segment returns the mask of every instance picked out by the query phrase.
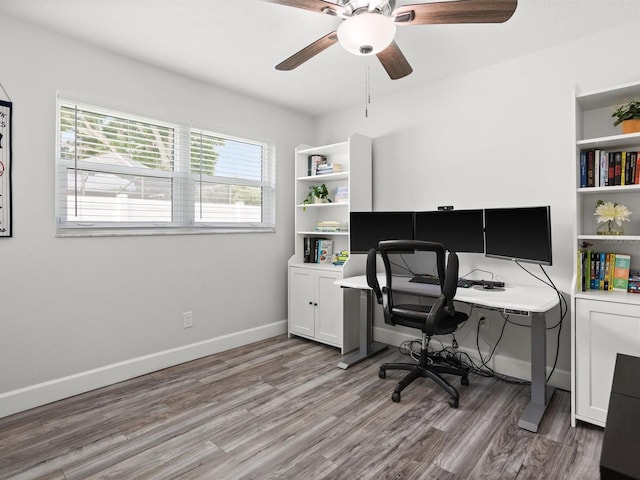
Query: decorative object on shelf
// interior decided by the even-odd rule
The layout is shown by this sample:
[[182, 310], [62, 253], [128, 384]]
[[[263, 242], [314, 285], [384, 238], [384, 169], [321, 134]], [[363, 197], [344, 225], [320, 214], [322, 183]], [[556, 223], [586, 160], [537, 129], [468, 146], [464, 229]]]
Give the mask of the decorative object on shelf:
[[613, 125], [617, 126], [622, 123], [622, 133], [624, 134], [640, 132], [640, 99], [635, 99], [626, 102], [625, 104], [618, 106], [611, 116], [617, 118]]
[[[0, 100], [0, 237], [12, 237], [12, 184], [11, 180], [12, 162], [12, 101]], [[9, 99], [8, 95], [0, 83], [0, 87]]]
[[631, 213], [626, 206], [611, 202], [605, 202], [601, 200], [598, 200], [594, 214], [597, 218], [598, 225], [597, 232], [598, 235], [624, 235], [624, 230], [622, 222], [629, 221], [629, 217]]
[[306, 205], [317, 203], [331, 203], [331, 199], [328, 198], [329, 193], [326, 185], [324, 184], [310, 186], [309, 188], [310, 190], [306, 198], [303, 202], [304, 206], [305, 204], [304, 210], [306, 210]]

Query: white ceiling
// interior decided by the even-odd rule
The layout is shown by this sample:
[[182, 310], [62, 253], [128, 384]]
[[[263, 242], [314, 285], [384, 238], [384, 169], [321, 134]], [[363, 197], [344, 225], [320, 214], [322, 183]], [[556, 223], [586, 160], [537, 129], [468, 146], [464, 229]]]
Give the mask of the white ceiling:
[[[339, 19], [300, 9], [254, 0], [0, 0], [0, 12], [41, 25], [118, 53], [315, 116], [364, 102], [367, 71], [370, 79], [371, 93], [374, 97], [410, 88], [630, 22], [640, 21], [640, 0], [520, 0], [514, 16], [507, 23], [494, 25], [432, 25], [399, 27], [396, 40], [415, 72], [401, 80], [390, 80], [375, 57], [355, 57], [336, 44], [291, 72], [275, 71], [274, 65], [337, 27]], [[425, 3], [418, 0], [398, 0], [396, 4]]]

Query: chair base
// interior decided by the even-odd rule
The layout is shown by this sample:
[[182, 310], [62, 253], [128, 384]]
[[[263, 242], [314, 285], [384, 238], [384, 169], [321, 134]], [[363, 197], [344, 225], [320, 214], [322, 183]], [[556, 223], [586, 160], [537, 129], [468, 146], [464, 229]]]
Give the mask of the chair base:
[[418, 378], [429, 378], [436, 382], [450, 396], [449, 405], [453, 408], [458, 408], [459, 402], [459, 392], [447, 381], [440, 374], [449, 374], [456, 375], [461, 377], [461, 383], [464, 387], [469, 385], [468, 372], [463, 369], [447, 365], [434, 363], [429, 364], [426, 358], [426, 351], [422, 351], [421, 360], [419, 364], [400, 363], [386, 363], [380, 366], [379, 373], [380, 378], [386, 378], [386, 370], [404, 370], [409, 372], [396, 386], [391, 398], [394, 402], [399, 402], [401, 398], [401, 391]]

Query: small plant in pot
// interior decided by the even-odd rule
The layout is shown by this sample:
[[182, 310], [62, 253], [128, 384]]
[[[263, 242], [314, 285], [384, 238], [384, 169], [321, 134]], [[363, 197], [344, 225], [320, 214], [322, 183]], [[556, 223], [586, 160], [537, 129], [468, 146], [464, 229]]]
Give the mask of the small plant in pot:
[[636, 99], [625, 102], [625, 104], [618, 106], [611, 116], [616, 119], [613, 125], [616, 126], [622, 124], [622, 133], [629, 133], [640, 132], [640, 99]]
[[310, 190], [306, 198], [303, 202], [304, 205], [307, 205], [315, 203], [331, 203], [331, 201], [328, 197], [329, 193], [327, 188], [325, 184], [321, 184], [319, 185], [314, 185], [309, 187]]

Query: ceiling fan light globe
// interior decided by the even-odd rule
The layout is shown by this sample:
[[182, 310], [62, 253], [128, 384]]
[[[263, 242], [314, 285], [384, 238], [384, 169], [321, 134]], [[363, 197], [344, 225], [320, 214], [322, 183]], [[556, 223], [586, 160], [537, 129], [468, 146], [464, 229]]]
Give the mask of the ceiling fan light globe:
[[349, 52], [356, 55], [373, 55], [378, 53], [390, 45], [394, 38], [396, 31], [396, 26], [392, 18], [379, 14], [365, 12], [346, 19], [338, 26], [337, 33], [339, 43]]

